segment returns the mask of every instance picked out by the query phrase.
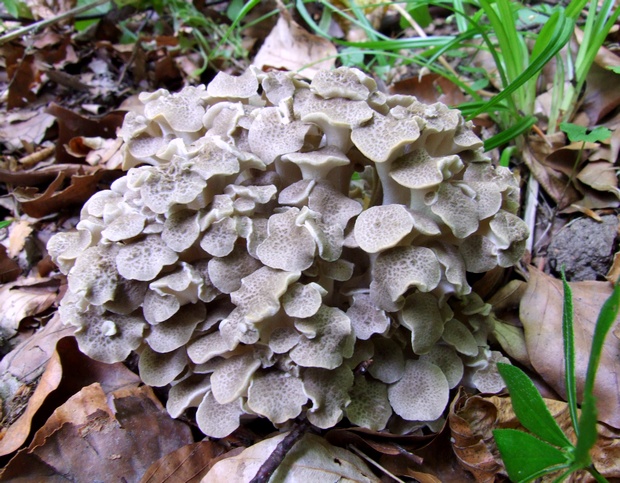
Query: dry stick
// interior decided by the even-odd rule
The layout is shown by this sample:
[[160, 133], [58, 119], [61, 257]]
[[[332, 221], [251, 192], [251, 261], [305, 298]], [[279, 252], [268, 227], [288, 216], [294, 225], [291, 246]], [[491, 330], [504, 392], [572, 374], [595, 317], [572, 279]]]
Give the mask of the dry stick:
[[49, 26], [68, 18], [72, 17], [78, 14], [92, 9], [96, 7], [110, 2], [112, 0], [94, 0], [92, 3], [74, 8], [55, 17], [43, 20], [24, 27], [22, 27], [0, 37], [0, 45], [1, 45], [27, 34]]
[[277, 469], [296, 442], [304, 435], [311, 426], [309, 422], [305, 419], [295, 425], [291, 431], [283, 440], [279, 442], [277, 446], [261, 466], [250, 483], [267, 483], [273, 474]]

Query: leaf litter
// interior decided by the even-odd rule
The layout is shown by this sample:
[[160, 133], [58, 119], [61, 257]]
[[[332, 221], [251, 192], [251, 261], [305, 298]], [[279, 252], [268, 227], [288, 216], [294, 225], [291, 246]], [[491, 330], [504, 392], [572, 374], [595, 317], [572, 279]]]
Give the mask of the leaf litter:
[[[9, 457], [0, 477], [3, 482], [15, 477], [48, 478], [65, 474], [87, 481], [108, 473], [132, 481], [223, 481], [240, 471], [239, 481], [249, 480], [285, 434], [269, 437], [270, 428], [252, 426], [219, 441], [201, 441], [192, 435], [190, 423], [169, 419], [161, 404], [166, 395], [141, 385], [128, 364], [105, 365], [80, 354], [70, 336], [71, 329], [61, 325], [53, 310], [63, 292], [64, 281], [46, 264], [45, 240], [61, 227], [71, 227], [84, 200], [118, 176], [116, 131], [123, 117], [122, 103], [137, 92], [164, 87], [175, 91], [187, 83], [206, 82], [216, 71], [211, 67], [197, 75], [202, 60], [196, 52], [183, 52], [177, 31], [153, 31], [145, 18], [124, 12], [114, 21], [115, 9], [101, 18], [96, 29], [76, 35], [69, 23], [31, 35], [28, 48], [23, 40], [0, 46], [6, 73], [6, 112], [0, 113], [0, 196], [2, 216], [15, 221], [13, 228], [0, 230], [0, 303], [4, 358], [0, 362], [0, 397], [2, 401], [0, 453]], [[610, 138], [569, 145], [563, 133], [529, 136], [523, 147], [524, 164], [542, 185], [533, 262], [547, 273], [529, 268], [527, 281], [512, 293], [504, 311], [498, 310], [503, 335], [495, 334], [499, 344], [522, 364], [533, 369], [532, 375], [554, 398], [545, 401], [562, 428], [568, 430], [562, 382], [561, 283], [550, 274], [545, 248], [565, 221], [585, 213], [593, 217], [618, 209], [617, 159], [620, 148], [618, 97], [615, 74], [609, 69], [619, 64], [616, 53], [602, 49], [590, 74], [582, 107], [574, 121], [585, 129], [601, 124], [611, 130]], [[377, 481], [382, 472], [360, 458], [359, 452], [399, 478], [421, 481], [501, 481], [505, 474], [490, 434], [493, 428], [518, 426], [508, 397], [465, 394], [462, 390], [455, 393], [446, 425], [436, 435], [416, 434], [407, 437], [340, 428], [322, 436], [307, 433], [287, 454], [277, 475], [318, 475], [361, 481]], [[324, 59], [328, 66], [335, 65], [336, 46], [310, 32], [285, 10], [279, 16], [254, 25], [244, 43], [255, 48], [254, 64], [266, 68], [297, 70], [311, 78], [313, 70], [301, 68]], [[608, 478], [619, 478], [620, 444], [620, 390], [617, 386], [620, 328], [616, 322], [605, 349], [596, 388], [600, 410], [599, 439], [592, 455], [598, 470]], [[577, 361], [585, 361], [595, 317], [610, 288], [608, 281], [571, 282], [575, 297]], [[459, 88], [434, 74], [411, 75], [401, 70], [391, 92], [417, 95], [431, 103], [437, 100], [454, 104], [464, 101]], [[52, 11], [46, 3], [28, 2], [34, 18], [52, 18], [71, 7], [70, 2], [58, 2]], [[121, 44], [120, 18], [133, 26], [147, 26], [130, 43]], [[620, 271], [620, 254], [606, 276], [613, 282]], [[353, 41], [360, 32], [342, 23], [343, 35]], [[388, 10], [368, 8], [375, 25]], [[481, 129], [494, 129], [489, 119], [476, 119]], [[216, 58], [216, 67], [233, 71], [231, 64]], [[503, 285], [489, 282], [489, 297]], [[581, 382], [586, 369], [578, 364], [578, 377]], [[442, 19], [435, 28], [446, 29]]]

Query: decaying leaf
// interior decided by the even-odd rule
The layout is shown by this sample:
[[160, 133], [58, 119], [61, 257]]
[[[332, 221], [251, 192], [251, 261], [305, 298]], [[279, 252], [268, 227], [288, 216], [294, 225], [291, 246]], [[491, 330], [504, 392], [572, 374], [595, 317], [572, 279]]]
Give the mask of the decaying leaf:
[[20, 274], [21, 270], [17, 262], [8, 256], [5, 246], [0, 244], [0, 283], [4, 284], [15, 280]]
[[[562, 282], [530, 266], [528, 286], [520, 304], [520, 316], [524, 327], [527, 347], [532, 365], [538, 374], [561, 395], [565, 396], [562, 328], [563, 296]], [[594, 327], [602, 305], [612, 292], [612, 285], [606, 282], [589, 281], [570, 283], [573, 294], [577, 389], [580, 394], [585, 377]], [[611, 335], [607, 338], [602, 354], [594, 390], [599, 411], [599, 420], [620, 429], [620, 388], [619, 384], [620, 366], [620, 347]], [[618, 320], [612, 330], [618, 330]]]
[[0, 138], [5, 149], [11, 152], [22, 148], [25, 143], [33, 145], [37, 145], [41, 143], [47, 131], [55, 121], [53, 116], [44, 112], [44, 105], [36, 109], [27, 109], [15, 110], [5, 114], [0, 114]]
[[20, 322], [27, 317], [33, 316], [39, 314], [49, 308], [58, 299], [58, 288], [59, 284], [58, 280], [29, 278], [1, 286], [0, 289], [0, 332], [7, 336], [12, 336], [17, 332]]
[[60, 209], [73, 205], [77, 205], [81, 206], [97, 189], [97, 184], [103, 175], [104, 171], [100, 170], [90, 174], [76, 174], [71, 177], [71, 182], [69, 186], [62, 189], [66, 177], [64, 173], [60, 172], [57, 177], [47, 188], [42, 194], [35, 188], [19, 188], [14, 191], [14, 196], [21, 204], [23, 211], [30, 216], [38, 218], [60, 211]]
[[466, 98], [459, 87], [446, 78], [434, 73], [430, 73], [420, 77], [418, 76], [406, 78], [392, 84], [389, 90], [390, 94], [412, 95], [422, 102], [429, 104], [440, 102], [451, 106], [455, 106], [465, 102]]
[[167, 454], [151, 465], [141, 479], [141, 483], [168, 483], [174, 481], [189, 483], [198, 483], [207, 473], [213, 464], [215, 459], [226, 451], [225, 446], [213, 441], [200, 441], [200, 442], [189, 444], [181, 447], [177, 450]]
[[336, 48], [332, 43], [323, 38], [308, 32], [295, 22], [288, 11], [282, 10], [281, 15], [275, 27], [265, 40], [252, 63], [260, 68], [268, 67], [293, 71], [300, 70], [300, 75], [311, 79], [318, 70], [332, 68], [335, 64]]
[[[348, 451], [330, 444], [324, 439], [318, 436], [307, 433], [294, 445], [273, 475], [270, 481], [288, 483], [308, 481], [333, 482], [377, 482], [381, 481], [373, 474], [359, 457]], [[262, 441], [248, 448], [236, 456], [218, 461], [202, 480], [202, 483], [218, 483], [224, 481], [249, 481], [254, 477], [261, 466], [277, 446], [280, 441], [286, 437], [286, 433]]]
[[30, 479], [62, 477], [77, 481], [137, 481], [154, 461], [192, 441], [191, 433], [188, 426], [169, 417], [148, 386], [120, 389], [108, 396], [97, 382], [84, 388], [56, 410], [43, 427], [38, 431], [30, 445], [15, 456], [4, 469], [0, 481], [9, 481], [17, 477]]

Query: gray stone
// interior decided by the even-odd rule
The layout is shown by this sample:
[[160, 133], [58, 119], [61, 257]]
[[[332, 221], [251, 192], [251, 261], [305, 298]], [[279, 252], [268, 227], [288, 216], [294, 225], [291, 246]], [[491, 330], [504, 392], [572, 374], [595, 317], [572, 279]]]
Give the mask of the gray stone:
[[601, 217], [603, 221], [599, 222], [589, 217], [582, 217], [562, 228], [554, 237], [548, 248], [548, 260], [551, 271], [559, 277], [561, 267], [564, 263], [567, 280], [573, 281], [596, 280], [604, 280], [612, 262], [618, 231], [618, 217], [614, 215], [606, 215]]

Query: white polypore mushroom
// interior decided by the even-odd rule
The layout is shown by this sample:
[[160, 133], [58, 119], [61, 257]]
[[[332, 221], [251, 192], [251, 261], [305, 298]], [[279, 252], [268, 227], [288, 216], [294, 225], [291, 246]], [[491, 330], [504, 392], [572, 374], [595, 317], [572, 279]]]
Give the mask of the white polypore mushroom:
[[119, 274], [128, 279], [135, 280], [148, 281], [154, 279], [161, 271], [163, 267], [175, 263], [178, 259], [177, 253], [167, 247], [160, 237], [155, 235], [149, 235], [141, 240], [128, 245], [122, 246], [118, 251], [116, 258], [116, 265]]
[[172, 94], [165, 90], [161, 89], [151, 94], [144, 93], [140, 95], [140, 100], [145, 103], [144, 110], [144, 114], [147, 119], [156, 121], [161, 118], [165, 119], [166, 123], [173, 129], [178, 132], [195, 132], [199, 131], [203, 128], [202, 117], [205, 112], [204, 94], [205, 86], [186, 86], [180, 92]]
[[91, 233], [87, 230], [77, 230], [73, 232], [59, 233], [53, 236], [48, 243], [47, 248], [49, 254], [54, 262], [59, 268], [63, 274], [67, 274], [73, 266], [77, 257], [90, 246], [92, 239]]
[[272, 215], [269, 219], [268, 226], [268, 237], [256, 248], [256, 254], [262, 263], [272, 268], [288, 271], [302, 271], [310, 267], [313, 263], [316, 249], [316, 242], [307, 228], [298, 224], [298, 219], [303, 212], [297, 208], [290, 208], [284, 212]]
[[350, 160], [340, 150], [333, 146], [326, 146], [316, 151], [304, 152], [294, 152], [282, 156], [282, 160], [292, 162], [300, 168], [304, 180], [320, 179], [325, 180], [329, 179], [328, 174], [335, 168], [350, 165]]
[[210, 391], [208, 391], [199, 405], [196, 414], [196, 421], [200, 429], [207, 435], [214, 438], [223, 438], [227, 436], [240, 426], [240, 418], [245, 412], [241, 406], [241, 401], [237, 400], [226, 404], [221, 404], [217, 402]]
[[181, 210], [173, 212], [169, 215], [164, 223], [163, 229], [161, 234], [161, 238], [169, 248], [177, 252], [183, 252], [193, 245], [200, 233], [199, 217], [199, 213], [193, 210]]
[[232, 252], [225, 256], [212, 258], [208, 263], [208, 274], [212, 283], [220, 292], [229, 294], [238, 290], [241, 286], [242, 279], [249, 275], [261, 267], [261, 263], [253, 257], [241, 246], [237, 244]]
[[401, 379], [403, 375], [405, 367], [405, 359], [402, 348], [394, 341], [388, 338], [382, 337], [376, 337], [371, 340], [374, 346], [374, 353], [372, 357], [372, 361], [368, 368], [368, 372], [376, 379], [384, 383], [389, 384], [393, 383]]
[[261, 362], [255, 356], [254, 351], [250, 350], [238, 355], [219, 360], [211, 377], [212, 393], [218, 403], [222, 404], [226, 404], [231, 402], [246, 394], [249, 385], [256, 370], [261, 367]]
[[168, 394], [166, 405], [166, 409], [172, 418], [176, 418], [180, 417], [184, 410], [190, 407], [197, 407], [210, 387], [210, 378], [199, 375], [193, 375], [180, 381], [172, 386]]
[[452, 389], [458, 385], [462, 380], [464, 371], [464, 366], [460, 357], [452, 347], [443, 345], [434, 345], [429, 352], [421, 356], [420, 360], [429, 362], [439, 367], [446, 377], [450, 389]]
[[308, 399], [301, 380], [288, 374], [279, 372], [259, 372], [254, 375], [248, 391], [247, 403], [249, 408], [257, 414], [267, 417], [273, 424], [280, 424], [296, 417], [301, 413], [302, 407]]
[[300, 150], [304, 145], [305, 139], [312, 127], [309, 123], [299, 121], [282, 119], [277, 108], [273, 107], [268, 107], [263, 109], [258, 113], [249, 130], [248, 138], [252, 152], [259, 156], [262, 161], [268, 165], [275, 161], [279, 156]]
[[241, 76], [234, 76], [223, 72], [219, 72], [208, 85], [206, 91], [208, 95], [215, 98], [229, 99], [248, 99], [257, 94], [258, 86], [258, 80], [255, 74], [252, 70], [246, 70]]
[[162, 353], [154, 351], [147, 346], [141, 352], [138, 366], [140, 377], [144, 383], [150, 386], [161, 387], [170, 383], [179, 376], [186, 366], [188, 361], [184, 348], [180, 348], [168, 353]]
[[348, 358], [352, 355], [355, 338], [352, 331], [350, 319], [339, 309], [322, 305], [316, 314], [308, 318], [295, 320], [295, 327], [304, 335], [296, 346], [289, 353], [292, 360], [302, 367], [316, 367], [330, 369], [334, 369], [342, 364], [344, 358]]
[[350, 393], [351, 402], [346, 408], [346, 415], [351, 423], [376, 431], [383, 430], [392, 414], [392, 410], [388, 396], [388, 390], [385, 384], [359, 375], [355, 377], [355, 383]]
[[312, 368], [305, 369], [302, 374], [303, 386], [305, 392], [312, 402], [312, 406], [307, 412], [307, 418], [314, 425], [321, 428], [330, 428], [336, 425], [343, 417], [344, 409], [351, 401], [349, 393], [354, 381], [354, 375], [350, 368], [344, 365], [332, 370]]
[[81, 351], [96, 360], [107, 363], [112, 363], [124, 361], [132, 351], [138, 348], [142, 341], [142, 337], [145, 324], [144, 320], [139, 315], [122, 315], [106, 312], [96, 306], [90, 306], [88, 310], [79, 314], [78, 320], [69, 321], [71, 324], [80, 327], [75, 331], [75, 336]]
[[438, 301], [435, 295], [428, 293], [416, 292], [411, 294], [405, 299], [405, 303], [400, 314], [401, 323], [411, 331], [411, 343], [414, 354], [424, 354], [430, 351], [433, 346], [441, 337], [444, 332], [444, 328], [445, 320], [439, 308]]
[[146, 221], [146, 217], [140, 213], [130, 213], [117, 217], [112, 223], [108, 224], [101, 234], [107, 239], [115, 242], [125, 240], [139, 235], [143, 231]]
[[388, 397], [394, 412], [406, 420], [413, 421], [432, 421], [440, 417], [445, 409], [449, 399], [449, 384], [442, 370], [436, 365], [426, 361], [418, 360], [407, 360], [403, 377], [397, 382], [388, 387]]
[[233, 251], [235, 243], [238, 237], [237, 228], [237, 224], [233, 218], [227, 217], [210, 225], [210, 226], [204, 234], [200, 241], [200, 247], [214, 257], [224, 257], [228, 255]]
[[477, 342], [469, 329], [461, 322], [456, 319], [451, 319], [445, 323], [442, 338], [445, 342], [452, 346], [460, 353], [469, 356], [474, 356], [478, 354], [479, 350]]
[[354, 233], [355, 239], [361, 248], [368, 253], [376, 253], [395, 246], [402, 240], [410, 234], [413, 229], [414, 225], [413, 217], [405, 207], [401, 205], [391, 204], [371, 207], [361, 213], [357, 218], [355, 224]]
[[180, 347], [185, 346], [190, 339], [197, 325], [205, 319], [206, 313], [204, 304], [189, 304], [184, 306], [174, 315], [168, 320], [151, 327], [149, 332], [145, 339], [148, 344], [154, 351], [162, 353], [170, 352]]
[[341, 67], [333, 70], [322, 70], [316, 73], [312, 80], [310, 87], [313, 91], [325, 99], [338, 98], [344, 98], [364, 101], [368, 99], [369, 95], [377, 89], [377, 85], [375, 81], [358, 69], [345, 67]]
[[385, 312], [374, 305], [371, 300], [369, 295], [365, 293], [361, 293], [353, 296], [353, 302], [346, 312], [346, 314], [349, 318], [356, 338], [364, 340], [370, 339], [373, 334], [382, 334], [386, 332], [390, 326], [390, 321]]
[[436, 288], [441, 279], [441, 269], [436, 256], [429, 248], [412, 246], [395, 247], [380, 253], [376, 258], [372, 272], [373, 280], [370, 285], [370, 292], [371, 298], [377, 307], [390, 312], [399, 310], [404, 304], [403, 294], [411, 287], [415, 287], [422, 292], [428, 292]]
[[302, 284], [298, 283], [292, 284], [282, 298], [282, 303], [284, 310], [289, 317], [306, 318], [312, 316], [318, 311], [322, 303], [322, 297], [327, 295], [327, 291], [321, 286], [313, 282], [306, 284]]
[[101, 305], [113, 299], [119, 280], [119, 273], [123, 274], [117, 268], [116, 259], [122, 249], [116, 244], [109, 245], [98, 245], [88, 248], [77, 257], [75, 264], [68, 274], [68, 282], [70, 290], [75, 293], [81, 293], [84, 298], [94, 305]]

